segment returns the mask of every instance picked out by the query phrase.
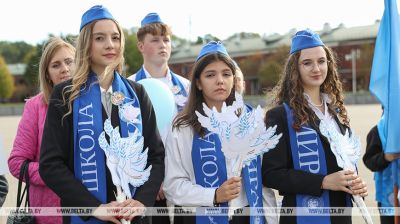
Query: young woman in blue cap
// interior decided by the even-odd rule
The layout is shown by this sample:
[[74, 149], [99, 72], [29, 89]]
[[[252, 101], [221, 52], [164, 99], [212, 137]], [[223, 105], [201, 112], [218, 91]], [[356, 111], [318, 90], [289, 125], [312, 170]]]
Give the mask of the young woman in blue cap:
[[[236, 199], [235, 207], [243, 208], [250, 204], [263, 208], [263, 196], [269, 198], [267, 206], [273, 207], [276, 203], [272, 190], [262, 189], [261, 179], [253, 186], [257, 189], [244, 189], [244, 183], [249, 181], [249, 174], [246, 179], [235, 176], [228, 179], [227, 171], [231, 170], [231, 163], [225, 161], [225, 157], [222, 153], [217, 135], [209, 133], [199, 122], [195, 111], [203, 113], [203, 102], [210, 108], [215, 107], [220, 111], [223, 104], [231, 105], [235, 99], [235, 65], [222, 43], [213, 41], [204, 46], [196, 60], [192, 72], [192, 83], [187, 104], [182, 112], [178, 114], [173, 123], [173, 129], [168, 134], [166, 144], [166, 174], [163, 187], [166, 196], [173, 204], [181, 206], [199, 207], [204, 206], [211, 207], [216, 206], [227, 207], [229, 201]], [[265, 223], [264, 217], [234, 216], [230, 222], [227, 214], [219, 216], [208, 216], [204, 214], [195, 216], [175, 216], [175, 222], [180, 223], [246, 223], [255, 223], [258, 217], [261, 223]], [[271, 216], [267, 223], [278, 222]], [[203, 166], [209, 166], [214, 168], [207, 171]], [[249, 191], [258, 192], [251, 197]], [[259, 164], [259, 172], [261, 172], [261, 164]], [[207, 152], [203, 151], [207, 148]]]
[[[61, 199], [61, 206], [78, 208], [83, 207], [89, 207], [95, 210], [88, 216], [63, 216], [64, 223], [83, 223], [88, 220], [92, 223], [101, 223], [105, 221], [116, 223], [120, 223], [119, 219], [132, 220], [136, 223], [145, 223], [149, 222], [148, 218], [127, 209], [135, 207], [144, 207], [153, 206], [164, 175], [164, 148], [157, 130], [155, 115], [150, 101], [143, 87], [128, 80], [120, 75], [123, 63], [124, 41], [124, 35], [121, 28], [107, 9], [98, 5], [91, 8], [83, 14], [77, 44], [76, 61], [76, 68], [72, 80], [56, 86], [51, 97], [44, 130], [40, 158], [40, 173], [44, 181]], [[133, 197], [120, 202], [116, 201], [114, 182], [116, 178], [110, 171], [110, 151], [106, 151], [105, 144], [113, 144], [111, 140], [132, 136], [138, 134], [138, 138], [144, 137], [143, 148], [143, 158], [147, 158], [147, 167], [152, 166], [148, 178], [141, 186], [130, 187], [130, 192], [124, 193]], [[115, 207], [120, 209], [118, 215], [111, 215], [100, 209], [105, 207]], [[107, 143], [100, 141], [111, 122], [114, 135], [105, 136]], [[120, 176], [120, 182], [126, 181]], [[128, 147], [133, 143], [128, 141]], [[119, 161], [124, 156], [118, 156]], [[119, 175], [125, 175], [119, 171]]]
[[[277, 132], [284, 133], [276, 148], [263, 155], [263, 181], [264, 185], [278, 190], [283, 197], [282, 207], [298, 207], [297, 212], [301, 212], [300, 207], [351, 207], [351, 195], [359, 195], [363, 197], [367, 195], [367, 189], [365, 184], [355, 172], [340, 168], [333, 151], [331, 143], [321, 133], [319, 126], [320, 122], [330, 122], [338, 133], [344, 134], [349, 128], [349, 121], [346, 109], [343, 102], [342, 87], [337, 70], [336, 60], [332, 51], [322, 43], [319, 35], [310, 30], [304, 30], [296, 33], [292, 40], [291, 51], [283, 74], [279, 83], [275, 88], [275, 99], [276, 106], [268, 111], [266, 115], [266, 126], [278, 125]], [[281, 214], [280, 223], [351, 223], [351, 216], [330, 215], [320, 216], [303, 216], [299, 214], [286, 216]]]

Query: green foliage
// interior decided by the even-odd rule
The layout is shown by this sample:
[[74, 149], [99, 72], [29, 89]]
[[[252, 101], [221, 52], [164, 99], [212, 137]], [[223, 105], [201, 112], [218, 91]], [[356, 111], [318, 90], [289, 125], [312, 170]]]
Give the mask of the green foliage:
[[220, 41], [220, 39], [219, 38], [214, 36], [211, 34], [207, 34], [202, 37], [198, 36], [196, 41], [195, 44], [204, 44], [209, 42], [210, 41]]
[[125, 69], [126, 69], [125, 73], [127, 77], [137, 72], [140, 68], [143, 63], [143, 59], [141, 54], [137, 47], [138, 40], [135, 32], [130, 32], [126, 30], [124, 30], [126, 39], [125, 40], [125, 50], [124, 54], [125, 60]]
[[369, 88], [369, 84], [372, 65], [372, 63], [374, 52], [374, 45], [372, 44], [365, 44], [361, 46], [360, 53], [360, 57], [357, 61], [357, 88], [361, 90], [368, 90]]
[[7, 99], [11, 97], [14, 91], [14, 80], [5, 62], [4, 58], [0, 56], [0, 99]]
[[35, 47], [23, 41], [14, 42], [4, 41], [0, 41], [0, 55], [2, 55], [4, 59], [7, 64], [24, 63], [26, 62], [25, 57], [28, 53], [29, 54], [34, 48]]
[[260, 69], [258, 76], [263, 83], [268, 87], [272, 87], [276, 85], [282, 72], [282, 67], [278, 62], [274, 61], [267, 61]]
[[273, 53], [269, 56], [264, 64], [259, 68], [258, 77], [259, 77], [261, 82], [267, 87], [273, 87], [278, 83], [280, 76], [283, 72], [286, 61], [286, 59], [288, 56], [289, 51], [289, 47], [287, 46], [281, 46], [276, 49], [274, 53]]
[[29, 88], [29, 95], [33, 95], [37, 93], [39, 91], [38, 86], [39, 88], [38, 81], [38, 74], [40, 58], [42, 54], [43, 46], [45, 42], [42, 43], [38, 44], [37, 44], [34, 51], [29, 58], [27, 64], [26, 70], [24, 74], [24, 76]]
[[260, 53], [256, 53], [256, 54], [249, 56], [244, 59], [240, 61], [239, 66], [241, 69], [245, 77], [256, 77], [259, 71], [259, 68], [263, 62], [263, 55]]
[[241, 33], [236, 33], [230, 36], [225, 40], [230, 41], [237, 39], [238, 38], [242, 39], [255, 38], [259, 38], [260, 36], [261, 35], [257, 33], [253, 33], [239, 32]]

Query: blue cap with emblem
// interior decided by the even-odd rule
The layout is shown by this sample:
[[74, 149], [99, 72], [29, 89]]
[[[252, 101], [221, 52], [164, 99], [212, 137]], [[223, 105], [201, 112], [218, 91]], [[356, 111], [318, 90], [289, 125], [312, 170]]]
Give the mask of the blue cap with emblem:
[[320, 38], [320, 36], [316, 33], [308, 29], [300, 31], [298, 31], [292, 39], [292, 43], [290, 53], [291, 54], [295, 53], [303, 49], [311, 48], [319, 46], [324, 46], [324, 44]]
[[115, 20], [107, 8], [106, 8], [101, 5], [95, 5], [85, 12], [82, 16], [80, 28], [80, 32], [84, 26], [85, 27], [88, 24], [96, 20], [107, 19]]

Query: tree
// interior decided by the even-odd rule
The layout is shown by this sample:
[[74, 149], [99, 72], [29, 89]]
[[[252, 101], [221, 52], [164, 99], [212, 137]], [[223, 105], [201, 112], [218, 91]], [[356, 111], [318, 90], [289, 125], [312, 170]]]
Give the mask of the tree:
[[26, 70], [25, 69], [24, 77], [27, 83], [29, 91], [28, 90], [28, 95], [34, 95], [39, 91], [38, 86], [39, 88], [38, 81], [38, 73], [40, 58], [42, 54], [43, 46], [45, 42], [41, 43], [40, 43], [35, 46], [34, 50], [28, 60]]
[[264, 85], [265, 86], [269, 88], [273, 88], [277, 83], [279, 80], [280, 76], [282, 73], [288, 56], [289, 48], [288, 46], [280, 46], [267, 58], [265, 63], [260, 67], [258, 74], [258, 76], [260, 80]]
[[6, 63], [9, 64], [22, 63], [27, 61], [23, 60], [25, 59], [25, 55], [27, 55], [35, 47], [22, 41], [14, 42], [4, 41], [0, 41], [0, 54], [3, 56]]
[[211, 34], [205, 34], [207, 35], [203, 35], [205, 36], [203, 37], [198, 36], [196, 41], [195, 44], [203, 44], [207, 43], [211, 41], [220, 41], [220, 39], [219, 38], [214, 36]]
[[281, 65], [278, 62], [274, 61], [270, 60], [272, 61], [268, 61], [260, 68], [259, 75], [260, 80], [266, 87], [271, 88], [276, 85], [278, 81], [283, 69]]
[[12, 76], [5, 62], [4, 58], [0, 56], [0, 99], [5, 100], [3, 99], [7, 99], [11, 97], [14, 91], [14, 81]]
[[126, 37], [125, 42], [125, 50], [124, 54], [125, 60], [125, 65], [126, 63], [125, 70], [126, 76], [128, 77], [133, 74], [139, 70], [143, 63], [143, 59], [142, 56], [137, 47], [138, 40], [137, 39], [136, 32], [131, 32], [127, 30], [124, 30], [125, 36]]
[[359, 89], [363, 90], [367, 90], [369, 89], [369, 85], [371, 70], [374, 51], [374, 45], [372, 44], [365, 44], [361, 46], [360, 53], [360, 57], [357, 62], [357, 85]]

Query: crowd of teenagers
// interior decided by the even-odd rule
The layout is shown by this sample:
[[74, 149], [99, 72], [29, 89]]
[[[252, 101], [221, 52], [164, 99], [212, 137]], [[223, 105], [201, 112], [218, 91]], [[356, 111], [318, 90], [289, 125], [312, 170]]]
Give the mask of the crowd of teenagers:
[[[29, 160], [30, 207], [54, 207], [93, 208], [91, 215], [35, 216], [36, 223], [234, 223], [341, 223], [352, 223], [351, 215], [306, 216], [277, 214], [259, 215], [241, 215], [237, 213], [214, 216], [168, 214], [153, 216], [144, 215], [139, 208], [161, 207], [166, 208], [204, 207], [267, 208], [305, 207], [317, 204], [322, 207], [352, 207], [352, 196], [367, 197], [367, 186], [355, 170], [343, 168], [338, 160], [330, 140], [320, 131], [320, 123], [325, 122], [334, 131], [342, 134], [351, 131], [334, 52], [322, 42], [318, 34], [310, 30], [299, 31], [293, 36], [291, 47], [283, 73], [277, 86], [273, 89], [272, 104], [265, 111], [265, 128], [276, 126], [276, 133], [283, 134], [275, 148], [256, 158], [237, 176], [231, 175], [232, 165], [224, 156], [219, 139], [200, 124], [196, 111], [204, 115], [203, 104], [220, 112], [224, 104], [229, 106], [236, 100], [235, 93], [243, 94], [245, 88], [243, 75], [237, 63], [232, 59], [222, 43], [213, 41], [204, 45], [195, 60], [188, 79], [173, 72], [167, 64], [171, 54], [171, 29], [155, 12], [145, 16], [137, 33], [138, 42], [137, 46], [143, 57], [143, 66], [134, 74], [123, 74], [125, 40], [123, 30], [106, 7], [96, 5], [87, 10], [82, 16], [79, 35], [74, 46], [57, 37], [52, 38], [44, 45], [39, 67], [40, 93], [27, 100], [8, 162], [10, 173], [18, 178], [23, 162]], [[158, 131], [155, 110], [145, 89], [138, 81], [149, 78], [160, 80], [168, 86], [175, 99], [176, 115], [167, 128]], [[368, 137], [369, 160], [365, 155], [364, 160], [373, 171], [384, 170], [392, 160], [399, 158], [385, 156], [380, 148], [378, 135], [371, 133]], [[212, 174], [204, 172], [204, 167], [212, 163], [216, 170]], [[103, 208], [118, 208], [116, 215], [105, 214]], [[130, 186], [124, 189], [128, 197], [120, 198], [120, 186]], [[278, 204], [273, 189], [277, 190], [284, 200]], [[138, 154], [128, 152], [130, 147], [140, 148]], [[119, 154], [120, 147], [129, 149]], [[249, 105], [245, 105], [248, 111], [254, 109]], [[244, 174], [251, 171], [252, 175]]]

